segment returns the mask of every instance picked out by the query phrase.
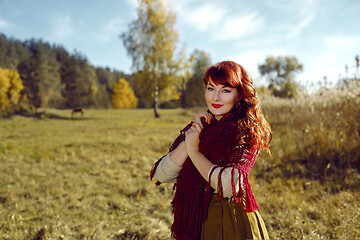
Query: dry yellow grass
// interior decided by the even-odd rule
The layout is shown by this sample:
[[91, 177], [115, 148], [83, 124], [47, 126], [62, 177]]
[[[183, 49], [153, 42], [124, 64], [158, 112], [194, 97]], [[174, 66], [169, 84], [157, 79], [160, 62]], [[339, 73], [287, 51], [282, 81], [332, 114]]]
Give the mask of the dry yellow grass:
[[[0, 239], [170, 239], [170, 227], [172, 220], [170, 202], [173, 196], [172, 186], [166, 185], [156, 188], [153, 182], [149, 181], [148, 174], [152, 165], [168, 148], [180, 129], [193, 117], [194, 110], [160, 110], [161, 119], [153, 119], [153, 110], [86, 110], [84, 119], [57, 119], [45, 118], [41, 120], [16, 116], [12, 119], [0, 120]], [[273, 158], [262, 153], [252, 171], [251, 184], [271, 238], [360, 238], [360, 231], [359, 184], [359, 157], [352, 149], [358, 149], [359, 143], [352, 140], [359, 136], [359, 124], [355, 118], [359, 119], [359, 94], [354, 98], [339, 98], [339, 104], [331, 97], [322, 96], [295, 101], [281, 101], [277, 99], [263, 99], [263, 106], [272, 125], [274, 134]], [[60, 110], [46, 110], [59, 116], [70, 117], [70, 111]], [[339, 111], [339, 122], [333, 120]]]

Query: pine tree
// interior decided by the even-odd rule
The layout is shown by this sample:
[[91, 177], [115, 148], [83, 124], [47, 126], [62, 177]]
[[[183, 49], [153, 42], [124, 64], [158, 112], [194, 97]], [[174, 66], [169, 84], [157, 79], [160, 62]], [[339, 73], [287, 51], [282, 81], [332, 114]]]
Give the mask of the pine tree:
[[97, 77], [96, 73], [95, 68], [90, 66], [87, 61], [86, 57], [85, 57], [78, 53], [73, 56], [69, 56], [66, 52], [59, 51], [58, 56], [62, 65], [60, 70], [61, 74], [61, 80], [62, 88], [61, 93], [65, 100], [65, 108], [86, 108], [91, 107], [95, 105], [95, 101], [98, 90]]
[[195, 50], [191, 57], [190, 62], [193, 62], [193, 67], [192, 71], [193, 73], [192, 77], [187, 82], [184, 97], [183, 103], [183, 107], [197, 107], [201, 106], [202, 107], [206, 105], [204, 97], [204, 83], [203, 81], [204, 75], [211, 64], [210, 55], [203, 51]]

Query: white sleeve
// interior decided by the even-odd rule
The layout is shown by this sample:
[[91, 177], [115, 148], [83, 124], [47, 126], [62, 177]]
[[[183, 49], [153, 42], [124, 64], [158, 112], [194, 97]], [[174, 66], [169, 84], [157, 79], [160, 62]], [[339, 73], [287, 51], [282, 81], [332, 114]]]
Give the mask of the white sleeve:
[[175, 180], [179, 174], [179, 173], [182, 168], [176, 165], [171, 159], [168, 153], [160, 162], [157, 168], [155, 173], [155, 177], [158, 181], [167, 183], [174, 182], [175, 182]]
[[[224, 169], [221, 175], [221, 180], [223, 193], [223, 197], [224, 197], [228, 198], [233, 196], [233, 191], [232, 186], [231, 175], [232, 167], [229, 167]], [[215, 192], [218, 192], [218, 176], [220, 172], [221, 168], [214, 165], [210, 170], [209, 175], [212, 169], [212, 168], [216, 167], [216, 168], [213, 172], [210, 180], [210, 184], [215, 190]], [[235, 192], [238, 193], [240, 187], [239, 184], [239, 170], [235, 168], [234, 176]], [[242, 175], [241, 177], [241, 182], [243, 182]]]

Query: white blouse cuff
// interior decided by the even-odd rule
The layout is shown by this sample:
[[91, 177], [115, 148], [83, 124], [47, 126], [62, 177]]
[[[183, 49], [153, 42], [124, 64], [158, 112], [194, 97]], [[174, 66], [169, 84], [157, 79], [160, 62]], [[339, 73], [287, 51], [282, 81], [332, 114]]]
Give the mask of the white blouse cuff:
[[[228, 198], [233, 196], [233, 191], [232, 186], [231, 175], [232, 167], [228, 167], [223, 170], [223, 171], [221, 175], [221, 180], [223, 193], [223, 197], [224, 197]], [[214, 165], [210, 170], [209, 175], [209, 179], [210, 177], [210, 173], [214, 167], [216, 167], [211, 175], [210, 184], [215, 190], [215, 192], [218, 192], [218, 175], [219, 175], [222, 168], [217, 166], [218, 165]], [[239, 190], [239, 170], [235, 168], [234, 176], [235, 192], [237, 193]]]
[[174, 182], [179, 173], [182, 168], [176, 165], [171, 159], [168, 153], [160, 162], [156, 170], [155, 175], [156, 179], [161, 182]]

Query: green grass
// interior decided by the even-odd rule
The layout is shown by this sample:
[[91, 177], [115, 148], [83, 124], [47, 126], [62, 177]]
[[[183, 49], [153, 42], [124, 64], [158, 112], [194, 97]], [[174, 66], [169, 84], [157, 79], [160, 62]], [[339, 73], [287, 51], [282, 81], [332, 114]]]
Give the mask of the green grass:
[[[164, 184], [159, 187], [149, 180], [149, 171], [152, 165], [161, 155], [165, 154], [179, 130], [192, 120], [195, 110], [160, 110], [161, 119], [154, 119], [152, 110], [86, 110], [84, 118], [69, 119], [71, 111], [49, 109], [45, 111], [64, 118], [46, 118], [40, 119], [16, 116], [10, 119], [0, 119], [0, 239], [170, 239], [170, 229], [172, 218], [170, 202], [173, 196], [172, 186]], [[308, 177], [308, 171], [314, 170], [306, 166], [311, 151], [306, 155], [299, 152], [306, 148], [307, 144], [301, 143], [303, 129], [293, 129], [293, 124], [277, 105], [271, 105], [272, 101], [263, 101], [274, 131], [273, 158], [263, 154], [259, 157], [251, 176], [252, 187], [271, 238], [360, 238], [360, 207], [360, 195], [358, 189], [350, 186], [360, 183], [358, 171], [351, 167], [344, 168], [351, 176], [343, 177], [340, 181], [329, 181], [322, 176]], [[313, 126], [300, 118], [304, 122], [302, 126]], [[291, 103], [289, 108], [293, 109], [296, 103]], [[349, 184], [341, 184], [344, 180]]]

